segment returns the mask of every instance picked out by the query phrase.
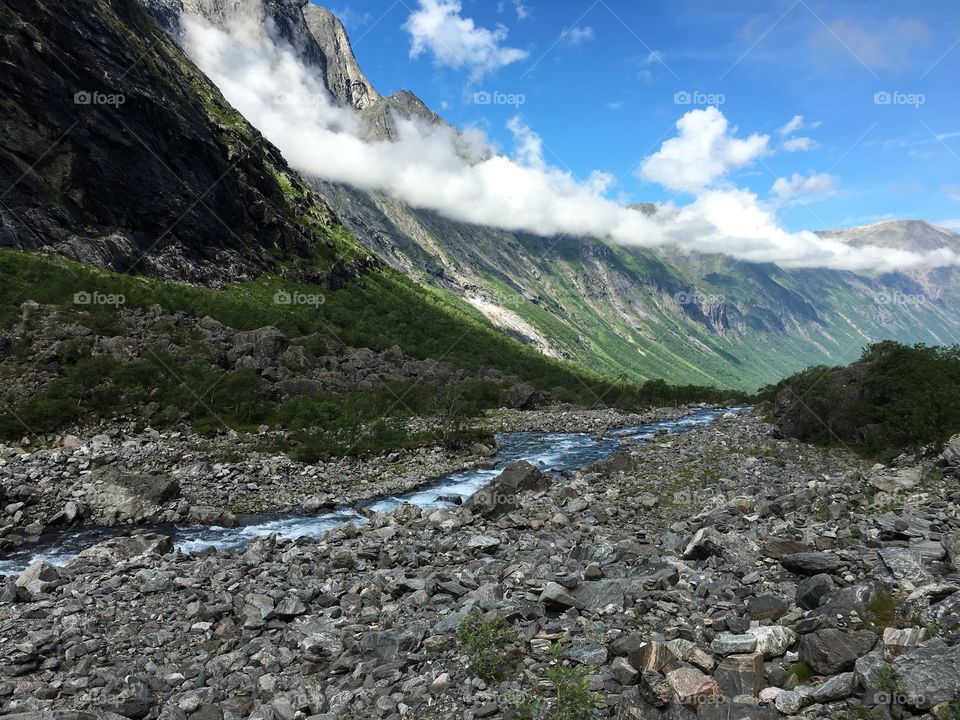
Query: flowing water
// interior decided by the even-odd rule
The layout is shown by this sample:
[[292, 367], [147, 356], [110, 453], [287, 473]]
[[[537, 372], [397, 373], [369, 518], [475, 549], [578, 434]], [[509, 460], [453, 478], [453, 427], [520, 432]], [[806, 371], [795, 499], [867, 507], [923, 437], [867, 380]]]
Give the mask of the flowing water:
[[[452, 506], [451, 498], [466, 499], [491, 482], [511, 462], [525, 460], [545, 471], [562, 472], [584, 467], [609, 457], [622, 449], [621, 439], [642, 443], [661, 432], [680, 433], [709, 424], [726, 412], [741, 412], [747, 408], [702, 409], [681, 418], [650, 423], [608, 431], [599, 437], [588, 433], [555, 433], [521, 432], [497, 435], [498, 451], [489, 459], [496, 465], [491, 469], [471, 469], [450, 473], [406, 494], [374, 499], [353, 508], [343, 508], [322, 514], [284, 513], [267, 513], [244, 517], [239, 527], [229, 528], [210, 526], [177, 527], [170, 525], [140, 526], [145, 529], [172, 535], [175, 547], [186, 554], [213, 547], [223, 550], [239, 548], [258, 538], [273, 534], [287, 538], [307, 537], [318, 538], [331, 529], [349, 522], [360, 524], [367, 522], [362, 510], [388, 512], [404, 503], [425, 507]], [[81, 551], [105, 539], [131, 533], [129, 526], [67, 530], [41, 536], [38, 542], [18, 549], [0, 559], [0, 576], [18, 573], [39, 558], [58, 565], [64, 564]]]

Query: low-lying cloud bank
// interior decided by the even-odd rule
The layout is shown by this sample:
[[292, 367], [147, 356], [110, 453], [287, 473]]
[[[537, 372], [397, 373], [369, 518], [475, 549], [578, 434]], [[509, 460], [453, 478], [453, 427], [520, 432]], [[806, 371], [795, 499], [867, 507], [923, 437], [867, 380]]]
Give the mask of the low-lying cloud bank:
[[517, 117], [509, 123], [516, 142], [515, 159], [490, 152], [484, 137], [477, 130], [463, 133], [401, 120], [397, 142], [364, 140], [364, 127], [357, 112], [334, 104], [315, 69], [304, 66], [289, 47], [266, 36], [256, 28], [237, 26], [226, 33], [191, 15], [181, 18], [184, 46], [197, 65], [217, 84], [229, 102], [282, 151], [289, 163], [303, 174], [389, 194], [415, 207], [433, 210], [455, 220], [542, 235], [592, 236], [621, 244], [651, 247], [670, 245], [705, 253], [723, 253], [746, 261], [778, 263], [783, 266], [887, 271], [915, 267], [960, 264], [960, 256], [947, 249], [921, 254], [874, 247], [855, 247], [808, 232], [790, 233], [779, 227], [770, 209], [753, 192], [728, 185], [723, 179], [727, 171], [748, 165], [768, 151], [768, 136], [735, 137], [723, 114], [715, 108], [691, 111], [677, 122], [678, 134], [642, 164], [640, 174], [669, 188], [692, 192], [695, 200], [684, 206], [667, 205], [652, 218], [603, 197], [614, 181], [607, 173], [594, 173], [585, 183], [545, 162], [539, 137]]

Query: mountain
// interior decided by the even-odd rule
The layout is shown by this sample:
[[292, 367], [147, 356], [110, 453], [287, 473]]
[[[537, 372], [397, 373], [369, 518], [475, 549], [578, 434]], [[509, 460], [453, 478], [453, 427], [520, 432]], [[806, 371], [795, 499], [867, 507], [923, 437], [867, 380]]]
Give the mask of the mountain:
[[840, 240], [854, 246], [870, 245], [903, 250], [931, 251], [946, 247], [960, 251], [960, 234], [944, 228], [932, 225], [921, 220], [896, 220], [861, 226], [820, 232], [822, 236]]
[[[906, 342], [952, 343], [960, 341], [960, 306], [953, 272], [864, 274], [827, 270], [785, 270], [771, 264], [750, 264], [725, 257], [617, 246], [589, 238], [552, 238], [469, 225], [409, 206], [390, 197], [316, 179], [313, 186], [362, 243], [390, 265], [417, 280], [458, 294], [503, 331], [553, 357], [566, 358], [605, 375], [753, 388], [814, 363], [850, 361], [869, 342], [890, 337]], [[258, 13], [276, 12], [285, 23], [301, 8], [301, 21], [281, 32], [306, 47], [300, 57], [315, 68], [336, 100], [358, 108], [377, 138], [392, 138], [391, 119], [412, 116], [433, 124], [444, 122], [409, 91], [382, 98], [363, 74], [342, 27], [330, 13], [298, 0], [289, 3], [246, 0]], [[923, 249], [955, 242], [957, 236], [919, 221], [824, 233], [856, 242]], [[198, 10], [209, 22], [225, 28], [229, 19], [216, 5], [206, 4]], [[168, 4], [179, 0], [147, 0], [148, 5]], [[342, 77], [363, 91], [354, 95]], [[655, 212], [655, 205], [644, 204], [643, 212]]]
[[[62, 5], [32, 0], [9, 0], [12, 11], [0, 10], [0, 42], [3, 131], [0, 135], [0, 241], [0, 437], [52, 431], [88, 415], [147, 414], [151, 421], [191, 419], [248, 430], [252, 417], [288, 425], [306, 422], [296, 403], [315, 403], [321, 416], [334, 406], [365, 428], [416, 401], [421, 412], [526, 404], [543, 397], [581, 402], [638, 403], [640, 387], [614, 384], [517, 343], [491, 326], [478, 311], [448, 292], [417, 284], [370, 253], [329, 206], [286, 163], [278, 150], [237, 113], [138, 0], [96, 0]], [[285, 27], [304, 52], [324, 58], [303, 22], [302, 5], [280, 2], [269, 5], [271, 23], [280, 28], [294, 9], [298, 19]], [[376, 443], [407, 441], [376, 424]], [[356, 401], [363, 418], [343, 395], [379, 391], [380, 396]], [[229, 3], [236, 20], [259, 3]], [[160, 17], [176, 17], [183, 4], [166, 4]], [[333, 75], [360, 80], [347, 65]], [[642, 389], [671, 403], [660, 386]]]

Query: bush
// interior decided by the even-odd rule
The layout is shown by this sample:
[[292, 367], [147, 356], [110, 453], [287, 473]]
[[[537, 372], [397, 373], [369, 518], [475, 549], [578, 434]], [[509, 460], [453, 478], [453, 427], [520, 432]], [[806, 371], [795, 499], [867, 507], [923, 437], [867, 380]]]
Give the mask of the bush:
[[499, 682], [505, 678], [512, 665], [506, 654], [506, 646], [513, 641], [515, 634], [502, 616], [495, 614], [487, 620], [479, 610], [472, 610], [460, 623], [456, 636], [461, 649], [468, 658], [472, 669], [480, 678], [487, 682]]
[[960, 430], [960, 346], [945, 347], [905, 346], [886, 340], [865, 348], [859, 361], [845, 368], [814, 367], [761, 390], [760, 397], [772, 403], [775, 421], [784, 435], [824, 445], [847, 445], [868, 456], [887, 461], [906, 451], [914, 451], [927, 444], [941, 445]]

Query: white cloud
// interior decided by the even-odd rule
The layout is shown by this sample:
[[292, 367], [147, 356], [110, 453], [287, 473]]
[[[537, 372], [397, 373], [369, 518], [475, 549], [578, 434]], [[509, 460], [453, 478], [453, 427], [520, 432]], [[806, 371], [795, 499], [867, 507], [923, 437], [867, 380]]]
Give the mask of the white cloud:
[[502, 67], [526, 58], [529, 53], [524, 50], [504, 46], [509, 31], [501, 25], [494, 30], [477, 27], [472, 18], [461, 17], [462, 4], [459, 0], [419, 0], [418, 8], [412, 12], [403, 27], [411, 36], [410, 57], [415, 58], [429, 51], [437, 64], [458, 69], [465, 67], [470, 70], [471, 78], [476, 80]]
[[785, 136], [791, 135], [802, 128], [804, 123], [804, 115], [796, 115], [783, 126], [777, 130], [779, 134]]
[[789, 152], [806, 151], [811, 150], [817, 147], [817, 143], [810, 138], [803, 136], [788, 138], [784, 140], [781, 146], [785, 151]]
[[779, 227], [771, 208], [750, 191], [716, 184], [727, 171], [743, 166], [767, 150], [767, 136], [735, 139], [725, 117], [716, 108], [690, 111], [677, 124], [679, 136], [668, 141], [643, 165], [652, 178], [675, 187], [696, 187], [695, 200], [684, 206], [666, 205], [652, 218], [605, 198], [615, 182], [610, 174], [594, 172], [584, 183], [544, 161], [542, 140], [519, 119], [511, 120], [519, 162], [494, 153], [478, 130], [458, 134], [453, 129], [399, 121], [397, 142], [370, 142], [363, 139], [363, 126], [357, 111], [334, 104], [315, 69], [303, 66], [289, 47], [253, 33], [224, 33], [193, 17], [182, 19], [184, 45], [192, 59], [218, 85], [228, 100], [282, 152], [289, 163], [304, 175], [388, 194], [414, 207], [432, 210], [458, 221], [544, 235], [590, 236], [626, 245], [649, 247], [673, 245], [692, 251], [726, 254], [746, 261], [775, 262], [787, 267], [819, 266], [855, 270], [888, 270], [960, 263], [960, 256], [948, 250], [920, 253], [870, 247], [855, 248], [808, 232], [790, 233]]
[[781, 144], [781, 148], [788, 152], [806, 151], [814, 149], [819, 146], [812, 138], [804, 136], [795, 136], [796, 133], [804, 129], [814, 129], [820, 126], [820, 121], [808, 122], [803, 115], [797, 114], [792, 117], [786, 124], [778, 129], [778, 133], [783, 139]]
[[[512, 0], [512, 4], [516, 13], [517, 19], [521, 21], [526, 19], [532, 15], [530, 8], [525, 4], [524, 0]], [[502, 14], [506, 9], [506, 0], [499, 0], [497, 7], [497, 12]]]
[[715, 107], [690, 111], [676, 123], [680, 135], [665, 142], [659, 150], [643, 162], [640, 169], [641, 176], [673, 190], [695, 192], [703, 189], [732, 170], [748, 165], [768, 152], [769, 136], [755, 134], [743, 139], [735, 138], [725, 116]]
[[943, 185], [942, 188], [943, 193], [950, 199], [955, 201], [960, 202], [960, 185]]
[[558, 41], [568, 46], [577, 46], [594, 39], [595, 35], [592, 26], [578, 26], [564, 29]]
[[541, 170], [545, 169], [546, 165], [543, 155], [543, 143], [539, 135], [532, 131], [526, 123], [518, 116], [513, 116], [506, 125], [513, 135], [515, 144], [515, 155], [518, 161], [525, 166]]
[[800, 196], [820, 196], [832, 193], [835, 189], [837, 177], [824, 173], [805, 176], [795, 172], [790, 178], [781, 177], [776, 180], [771, 188], [772, 192], [782, 199], [791, 199]]
[[953, 219], [948, 219], [937, 223], [937, 225], [951, 229], [955, 230], [960, 231], [960, 218]]

